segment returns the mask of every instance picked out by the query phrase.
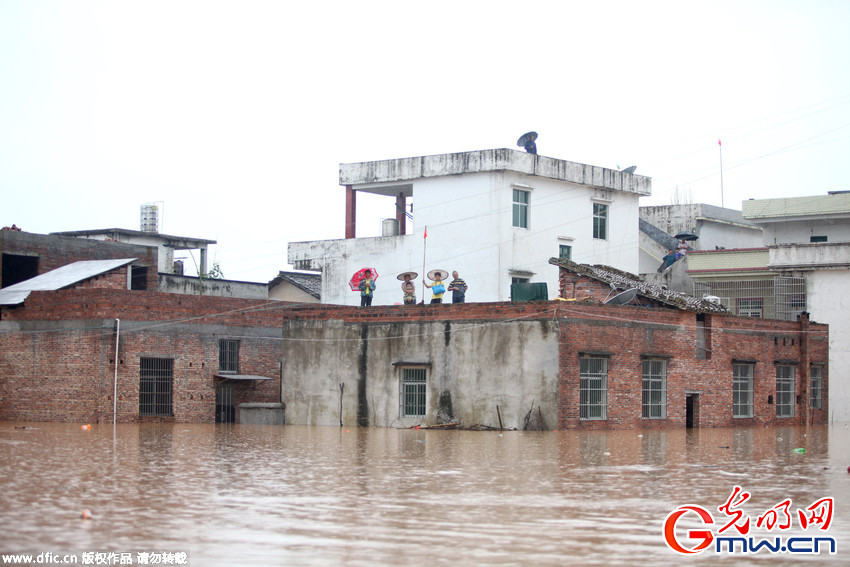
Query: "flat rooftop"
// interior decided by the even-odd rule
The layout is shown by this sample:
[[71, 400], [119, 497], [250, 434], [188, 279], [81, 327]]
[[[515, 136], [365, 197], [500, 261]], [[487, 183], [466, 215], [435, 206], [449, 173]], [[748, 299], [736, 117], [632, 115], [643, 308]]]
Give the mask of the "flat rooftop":
[[568, 161], [506, 148], [475, 151], [344, 164], [339, 167], [339, 184], [372, 193], [394, 196], [400, 193], [410, 196], [411, 192], [410, 182], [418, 179], [453, 175], [509, 171], [525, 175], [541, 177], [604, 189], [634, 193], [643, 196], [651, 195], [651, 178], [611, 169]]

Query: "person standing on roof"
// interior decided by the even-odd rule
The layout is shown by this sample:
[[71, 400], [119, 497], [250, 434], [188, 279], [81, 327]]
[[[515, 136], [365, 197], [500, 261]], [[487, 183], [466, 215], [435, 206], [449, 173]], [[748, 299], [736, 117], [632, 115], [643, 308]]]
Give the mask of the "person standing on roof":
[[373, 297], [373, 293], [376, 286], [375, 282], [372, 278], [372, 273], [370, 269], [365, 270], [363, 280], [362, 278], [359, 284], [359, 288], [361, 293], [361, 306], [371, 306]]
[[457, 271], [453, 271], [452, 274], [453, 279], [449, 284], [447, 290], [452, 292], [452, 303], [465, 303], [465, 294], [468, 288], [467, 284], [463, 279], [459, 278], [459, 275]]
[[443, 295], [446, 290], [444, 283], [442, 280], [442, 273], [438, 270], [433, 271], [433, 283], [430, 284], [423, 280], [426, 287], [431, 288], [432, 292], [432, 297], [431, 304], [441, 304]]

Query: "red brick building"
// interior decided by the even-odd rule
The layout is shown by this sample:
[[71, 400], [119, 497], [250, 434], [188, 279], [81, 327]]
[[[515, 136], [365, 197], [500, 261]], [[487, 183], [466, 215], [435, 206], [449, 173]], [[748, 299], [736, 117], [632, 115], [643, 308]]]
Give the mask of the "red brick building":
[[[764, 424], [825, 423], [828, 415], [828, 327], [802, 317], [794, 322], [735, 317], [714, 303], [646, 286], [632, 276], [614, 270], [552, 260], [560, 271], [562, 301], [475, 303], [456, 305], [377, 306], [364, 308], [185, 295], [128, 289], [134, 263], [126, 264], [59, 289], [28, 292], [26, 298], [0, 305], [0, 419], [88, 422], [141, 421], [211, 422], [240, 419], [235, 410], [241, 402], [285, 402], [288, 423], [398, 427], [413, 424], [461, 423], [523, 428], [570, 428], [711, 427]], [[614, 296], [627, 305], [606, 304]]]

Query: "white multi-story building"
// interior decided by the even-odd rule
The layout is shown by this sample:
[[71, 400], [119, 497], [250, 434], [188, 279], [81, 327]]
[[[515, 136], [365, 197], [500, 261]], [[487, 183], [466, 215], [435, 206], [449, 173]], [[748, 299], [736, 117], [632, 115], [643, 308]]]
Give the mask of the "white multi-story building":
[[[512, 283], [547, 283], [549, 299], [557, 295], [557, 273], [548, 262], [551, 257], [566, 257], [580, 263], [606, 264], [630, 272], [638, 271], [638, 197], [651, 195], [651, 181], [648, 177], [507, 149], [487, 150], [340, 165], [340, 183], [346, 191], [346, 239], [289, 243], [288, 260], [296, 269], [319, 271], [322, 275], [321, 302], [356, 306], [360, 302], [359, 293], [351, 291], [348, 282], [354, 273], [365, 266], [376, 269], [379, 275], [373, 305], [401, 303], [402, 295], [397, 274], [408, 271], [418, 272], [417, 301], [423, 301], [422, 270], [440, 269], [458, 272], [468, 285], [467, 302], [509, 301]], [[395, 218], [388, 219], [384, 237], [355, 238], [356, 198], [359, 192], [386, 196]], [[430, 301], [431, 291], [425, 290], [425, 301]]]
[[836, 421], [850, 421], [850, 296], [850, 192], [832, 192], [826, 195], [790, 198], [747, 200], [742, 203], [743, 217], [763, 229], [764, 246], [755, 248], [700, 251], [688, 254], [688, 275], [693, 278], [695, 295], [709, 294], [719, 297], [733, 314], [794, 320], [802, 310], [809, 312], [812, 321], [829, 324], [829, 381], [830, 419]]

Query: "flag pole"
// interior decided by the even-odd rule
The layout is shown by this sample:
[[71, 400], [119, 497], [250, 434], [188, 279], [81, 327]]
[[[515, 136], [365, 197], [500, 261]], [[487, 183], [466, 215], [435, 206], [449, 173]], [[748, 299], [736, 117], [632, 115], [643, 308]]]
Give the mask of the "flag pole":
[[425, 227], [423, 239], [423, 268], [422, 275], [423, 279], [422, 286], [422, 302], [424, 305], [425, 295], [425, 282], [426, 274], [425, 270], [426, 262], [427, 235], [427, 224]]
[[724, 201], [723, 177], [722, 158], [722, 146], [721, 141], [722, 140], [718, 139], [719, 152], [720, 160], [720, 172], [721, 194], [721, 207], [725, 208]]

